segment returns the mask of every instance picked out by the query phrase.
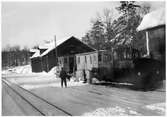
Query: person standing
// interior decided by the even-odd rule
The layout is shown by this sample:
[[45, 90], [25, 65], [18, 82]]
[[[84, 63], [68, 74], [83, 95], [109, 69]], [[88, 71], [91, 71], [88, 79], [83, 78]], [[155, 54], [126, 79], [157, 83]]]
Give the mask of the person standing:
[[62, 67], [60, 72], [61, 84], [62, 89], [63, 87], [63, 82], [65, 86], [66, 87], [67, 87], [67, 83], [66, 78], [67, 78], [67, 74], [63, 67]]
[[85, 69], [83, 71], [84, 83], [86, 83], [87, 82]]

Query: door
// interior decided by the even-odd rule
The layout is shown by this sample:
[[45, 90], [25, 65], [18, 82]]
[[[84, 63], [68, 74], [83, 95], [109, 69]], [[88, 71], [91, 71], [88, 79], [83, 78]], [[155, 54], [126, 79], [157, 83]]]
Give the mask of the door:
[[72, 73], [73, 73], [74, 67], [74, 55], [73, 57], [69, 57], [69, 72]]

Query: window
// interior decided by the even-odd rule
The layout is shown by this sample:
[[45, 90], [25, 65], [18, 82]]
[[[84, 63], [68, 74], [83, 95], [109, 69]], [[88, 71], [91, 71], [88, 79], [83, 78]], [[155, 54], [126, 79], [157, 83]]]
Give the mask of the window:
[[85, 63], [87, 63], [87, 60], [85, 55]]
[[103, 58], [104, 58], [103, 62], [107, 62], [108, 60], [108, 55], [106, 54], [105, 53]]
[[80, 57], [78, 57], [78, 64], [80, 64]]
[[98, 55], [98, 60], [99, 62], [102, 61], [102, 56], [100, 52]]
[[90, 54], [90, 64], [92, 64], [92, 58]]
[[94, 55], [94, 61], [96, 61], [96, 55]]

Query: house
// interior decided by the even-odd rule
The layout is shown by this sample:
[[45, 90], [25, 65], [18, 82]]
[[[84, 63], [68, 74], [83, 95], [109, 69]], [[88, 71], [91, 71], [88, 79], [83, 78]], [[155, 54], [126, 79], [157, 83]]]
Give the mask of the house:
[[164, 62], [165, 58], [165, 32], [166, 34], [165, 27], [165, 10], [166, 9], [162, 8], [160, 9], [159, 9], [155, 11], [153, 11], [145, 15], [141, 23], [137, 28], [137, 31], [144, 31], [146, 33], [147, 55], [148, 56], [152, 57], [153, 58], [159, 60], [163, 60]]
[[141, 23], [137, 28], [137, 31], [144, 31], [146, 33], [146, 37], [147, 53], [147, 57], [152, 60], [157, 62], [159, 67], [155, 67], [155, 73], [162, 75], [160, 79], [165, 79], [165, 49], [166, 43], [165, 39], [166, 35], [165, 36], [166, 32], [165, 26], [166, 28], [165, 19], [165, 8], [162, 8], [155, 11], [153, 11], [145, 15]]

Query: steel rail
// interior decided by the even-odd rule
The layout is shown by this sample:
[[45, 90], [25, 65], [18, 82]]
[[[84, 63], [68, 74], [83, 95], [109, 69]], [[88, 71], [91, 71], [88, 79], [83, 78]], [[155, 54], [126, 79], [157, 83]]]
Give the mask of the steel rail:
[[45, 116], [47, 116], [42, 112], [29, 101], [24, 97], [22, 95], [21, 96], [19, 92], [15, 90], [8, 84], [3, 80], [1, 81], [6, 84], [7, 88], [8, 87], [15, 93], [19, 96], [29, 104], [42, 115]]
[[[32, 95], [39, 99], [52, 106], [61, 111], [69, 116], [72, 116], [72, 114], [68, 112], [63, 109], [62, 109], [59, 107], [46, 100], [35, 94], [28, 90], [27, 90], [15, 83], [12, 83], [8, 80], [5, 81], [10, 82], [8, 83], [12, 84], [27, 92]], [[4, 82], [4, 81], [3, 80], [3, 82]]]

